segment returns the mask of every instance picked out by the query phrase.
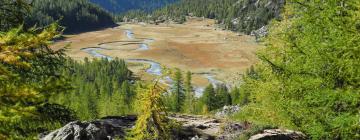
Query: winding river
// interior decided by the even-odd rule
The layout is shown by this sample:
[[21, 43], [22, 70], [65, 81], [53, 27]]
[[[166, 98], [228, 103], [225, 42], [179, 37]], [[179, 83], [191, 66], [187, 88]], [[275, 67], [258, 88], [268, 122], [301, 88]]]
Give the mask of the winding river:
[[[145, 59], [126, 59], [125, 62], [142, 63], [148, 64], [151, 66], [145, 71], [151, 75], [160, 76], [162, 75], [162, 69], [161, 64], [151, 60]], [[100, 53], [99, 51], [104, 50], [110, 50], [112, 49], [107, 49], [106, 43], [101, 43], [101, 45], [97, 45], [100, 47], [82, 48], [84, 49], [80, 49], [94, 57], [99, 58], [104, 58], [109, 60], [113, 60], [113, 58], [109, 56]], [[145, 51], [150, 49], [150, 48], [148, 44], [154, 41], [153, 39], [143, 39], [142, 43], [139, 44], [139, 48], [134, 51]], [[213, 87], [224, 82], [214, 79], [214, 75], [208, 74], [203, 74], [206, 79], [208, 79], [209, 83], [213, 84]], [[173, 81], [169, 76], [167, 76], [161, 79], [160, 78], [160, 82], [166, 85], [170, 86]], [[203, 87], [194, 87], [194, 90], [196, 97], [200, 97], [202, 94], [205, 88]], [[134, 33], [130, 30], [125, 30], [125, 35], [126, 33], [127, 38], [132, 40], [138, 38], [135, 38]]]

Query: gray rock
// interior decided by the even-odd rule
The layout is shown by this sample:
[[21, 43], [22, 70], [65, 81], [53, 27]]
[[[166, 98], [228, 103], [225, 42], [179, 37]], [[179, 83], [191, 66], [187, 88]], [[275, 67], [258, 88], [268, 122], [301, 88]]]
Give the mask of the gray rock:
[[242, 133], [245, 129], [244, 125], [239, 123], [231, 122], [226, 123], [224, 126], [223, 125], [221, 136], [220, 134], [217, 138], [217, 140], [233, 140], [238, 138]]
[[260, 39], [267, 36], [268, 34], [268, 27], [266, 26], [261, 27], [260, 29], [252, 31], [251, 34], [253, 36], [255, 36], [257, 41], [260, 41]]
[[224, 106], [220, 111], [215, 114], [216, 117], [221, 118], [226, 117], [233, 114], [238, 112], [240, 111], [240, 107], [237, 105], [233, 106]]
[[65, 126], [46, 135], [40, 135], [40, 139], [43, 140], [110, 140], [114, 138], [114, 137], [118, 137], [123, 138], [125, 135], [125, 130], [134, 126], [135, 120], [136, 122], [136, 117], [134, 116], [127, 116], [125, 117], [109, 117], [94, 121], [90, 122], [83, 122], [77, 121], [71, 122], [66, 125]]
[[272, 129], [267, 129], [269, 130], [264, 130], [263, 133], [258, 134], [251, 137], [250, 138], [249, 140], [307, 140], [306, 135], [300, 132], [290, 130]]
[[[74, 121], [69, 123], [63, 127], [48, 134], [40, 134], [40, 139], [43, 140], [111, 140], [115, 138], [115, 137], [124, 138], [126, 130], [131, 129], [134, 125], [136, 120], [136, 116], [128, 116], [124, 117], [107, 117], [102, 119], [89, 122]], [[182, 127], [173, 131], [172, 139], [177, 140], [229, 140], [236, 139], [243, 131], [245, 127], [242, 124], [205, 116], [183, 115], [173, 114], [168, 117], [182, 124]]]

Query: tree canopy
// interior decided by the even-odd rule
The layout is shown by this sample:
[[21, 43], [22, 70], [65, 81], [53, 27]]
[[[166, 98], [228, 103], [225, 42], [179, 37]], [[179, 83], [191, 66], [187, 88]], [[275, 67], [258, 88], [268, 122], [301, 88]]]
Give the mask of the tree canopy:
[[292, 0], [288, 2], [282, 21], [272, 23], [272, 28], [269, 36], [266, 41], [267, 48], [257, 53], [262, 62], [256, 66], [255, 75], [245, 77], [245, 83], [242, 87], [250, 96], [250, 102], [237, 117], [259, 124], [268, 124], [285, 128], [290, 128], [300, 130], [306, 133], [313, 139], [358, 139], [360, 132], [359, 118], [360, 98], [360, 74], [359, 70], [360, 64], [360, 33], [360, 1], [356, 0], [319, 1]]
[[89, 2], [86, 0], [34, 0], [29, 14], [27, 14], [26, 25], [31, 27], [35, 25], [40, 26], [45, 26], [50, 24], [58, 20], [60, 25], [65, 27], [65, 33], [70, 33], [87, 31], [101, 28], [108, 27], [115, 25], [112, 19], [112, 17], [109, 13], [98, 6]]

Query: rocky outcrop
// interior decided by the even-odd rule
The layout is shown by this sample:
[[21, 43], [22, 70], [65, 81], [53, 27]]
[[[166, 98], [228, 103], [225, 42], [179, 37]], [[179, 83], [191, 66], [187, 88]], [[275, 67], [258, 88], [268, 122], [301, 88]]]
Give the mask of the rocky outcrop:
[[243, 132], [245, 128], [243, 124], [232, 122], [226, 120], [218, 119], [210, 117], [203, 116], [187, 115], [172, 115], [170, 118], [177, 121], [181, 123], [183, 127], [183, 129], [181, 133], [187, 132], [187, 134], [192, 134], [190, 135], [182, 135], [184, 139], [195, 140], [231, 140], [235, 139]]
[[[122, 117], [108, 117], [100, 119], [95, 121], [87, 122], [76, 121], [68, 123], [68, 124], [61, 128], [52, 132], [42, 134], [38, 137], [42, 140], [111, 140], [117, 138], [121, 139], [125, 137], [126, 131], [132, 128], [135, 124], [137, 117], [135, 116], [124, 116]], [[174, 140], [231, 140], [236, 139], [248, 128], [246, 124], [239, 123], [228, 121], [223, 119], [219, 119], [211, 117], [191, 115], [184, 115], [174, 114], [167, 117], [178, 122], [183, 126], [181, 128], [174, 130], [172, 136]], [[269, 129], [270, 130], [265, 130], [261, 133], [251, 137], [250, 140], [267, 140], [271, 139], [282, 140], [303, 140], [307, 138], [303, 133], [289, 130]]]
[[240, 111], [240, 107], [237, 105], [233, 105], [235, 106], [224, 106], [220, 111], [215, 114], [216, 117], [221, 118], [226, 117], [230, 115], [234, 114]]
[[227, 124], [226, 122], [222, 128], [221, 134], [217, 137], [217, 140], [233, 140], [238, 138], [246, 128], [244, 124], [237, 123], [233, 122], [227, 122]]
[[260, 41], [260, 39], [268, 35], [268, 26], [264, 26], [260, 28], [260, 29], [252, 31], [251, 34], [253, 36], [255, 36], [257, 41]]
[[187, 139], [196, 139], [194, 140], [201, 139], [206, 140], [210, 139], [215, 139], [217, 133], [219, 133], [221, 128], [221, 121], [213, 118], [204, 116], [188, 115], [172, 114], [169, 118], [174, 120], [182, 124], [183, 129], [182, 131], [187, 133]]
[[267, 130], [263, 130], [263, 132], [259, 134], [253, 136], [248, 140], [305, 140], [306, 138], [306, 137], [303, 133], [295, 131], [289, 130], [273, 129], [269, 129]]
[[43, 134], [40, 135], [40, 139], [43, 140], [107, 140], [112, 139], [116, 137], [123, 138], [125, 135], [125, 131], [133, 126], [134, 126], [136, 120], [136, 116], [127, 116], [123, 117], [108, 117], [98, 120], [90, 122], [84, 122], [76, 121], [69, 123], [63, 127], [50, 133], [45, 135]]

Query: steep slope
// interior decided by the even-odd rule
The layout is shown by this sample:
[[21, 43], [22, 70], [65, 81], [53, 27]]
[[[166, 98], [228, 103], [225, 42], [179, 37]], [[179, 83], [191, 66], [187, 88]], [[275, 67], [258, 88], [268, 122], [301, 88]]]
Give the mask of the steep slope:
[[150, 11], [161, 7], [174, 2], [179, 1], [177, 0], [90, 0], [90, 2], [97, 4], [102, 7], [111, 12], [115, 13], [119, 13], [126, 12], [130, 10], [139, 10]]
[[90, 3], [86, 0], [35, 0], [30, 14], [27, 18], [26, 23], [30, 26], [34, 25], [41, 26], [45, 26], [55, 21], [60, 20], [60, 24], [66, 28], [65, 32], [69, 33], [86, 31], [111, 26], [115, 24], [112, 19], [112, 16], [104, 10], [94, 4]]
[[146, 13], [142, 13], [138, 11], [130, 12], [125, 17], [128, 19], [135, 19], [154, 22], [169, 21], [173, 21], [181, 23], [185, 21], [185, 16], [191, 16], [204, 17], [218, 20], [218, 23], [224, 26], [225, 29], [242, 32], [249, 34], [253, 31], [261, 28], [269, 23], [269, 21], [275, 18], [279, 19], [285, 0], [182, 0], [173, 4], [160, 9], [153, 12], [150, 18]]

